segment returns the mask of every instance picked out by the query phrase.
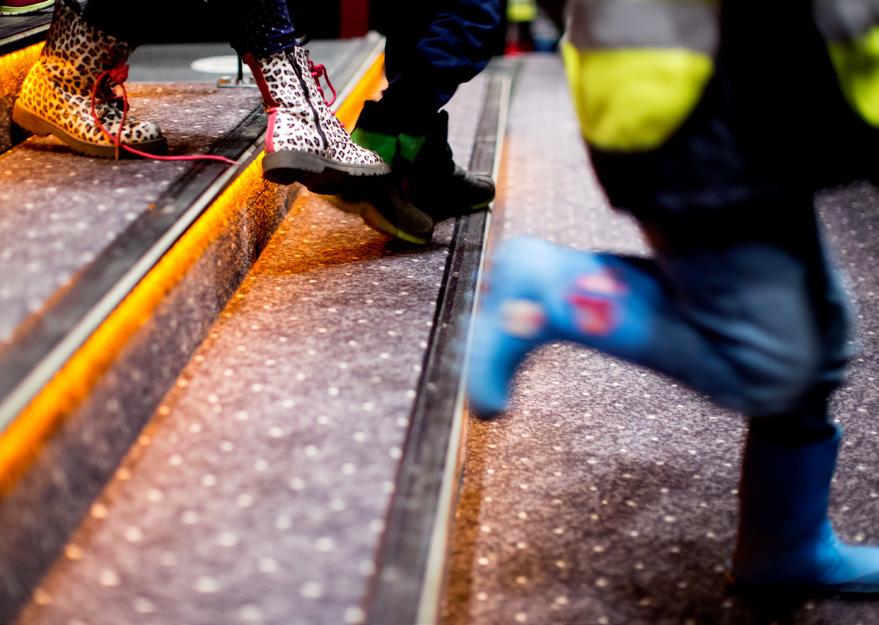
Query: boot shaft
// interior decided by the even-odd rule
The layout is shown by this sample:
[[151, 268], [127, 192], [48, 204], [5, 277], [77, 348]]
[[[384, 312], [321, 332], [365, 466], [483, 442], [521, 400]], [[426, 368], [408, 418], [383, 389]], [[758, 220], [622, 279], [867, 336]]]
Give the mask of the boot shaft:
[[368, 168], [369, 172], [358, 170], [358, 175], [382, 175], [390, 172], [379, 156], [355, 144], [341, 123], [330, 109], [316, 79], [325, 74], [323, 67], [312, 64], [307, 50], [299, 46], [263, 58], [256, 59], [252, 54], [246, 54], [243, 59], [251, 69], [261, 93], [264, 106], [270, 115], [267, 148], [268, 152], [295, 152], [311, 154], [344, 167]]
[[471, 406], [483, 416], [493, 416], [504, 410], [509, 399], [510, 380], [526, 354], [545, 342], [559, 339], [571, 341], [636, 362], [640, 360], [653, 331], [652, 301], [658, 297], [656, 287], [632, 260], [561, 247], [534, 237], [523, 236], [506, 242], [492, 258], [474, 331], [468, 381]]
[[[123, 105], [116, 97], [114, 89], [118, 84], [112, 76], [124, 81], [122, 68], [134, 47], [89, 25], [79, 13], [79, 5], [73, 0], [62, 0], [57, 3], [47, 41], [38, 61], [28, 72], [13, 110], [13, 118], [20, 126], [37, 135], [52, 134], [80, 154], [113, 159], [117, 154], [114, 140], [107, 136], [101, 126], [114, 137], [119, 136], [122, 144], [151, 153], [164, 153], [167, 144], [156, 124], [138, 120], [132, 115], [123, 115]], [[120, 72], [106, 73], [120, 67]], [[100, 77], [99, 88], [94, 89]]]
[[794, 447], [789, 447], [764, 439], [749, 432], [744, 451], [741, 481], [739, 490], [740, 506], [737, 543], [732, 560], [734, 570], [754, 574], [766, 567], [777, 568], [779, 559], [789, 559], [801, 550], [814, 551], [810, 546], [825, 544], [832, 534], [827, 517], [831, 481], [834, 473], [841, 429], [832, 425], [830, 437], [818, 443]]
[[879, 548], [868, 546], [852, 546], [841, 543], [828, 520], [830, 485], [834, 474], [840, 438], [840, 428], [830, 425], [828, 438], [820, 441], [797, 446], [784, 446], [750, 433], [746, 443], [740, 492], [741, 506], [738, 538], [732, 561], [731, 574], [734, 581], [745, 586], [776, 585], [792, 585], [821, 592], [879, 593]]
[[264, 106], [267, 110], [282, 109], [309, 119], [316, 119], [332, 114], [324, 98], [324, 94], [315, 79], [316, 67], [311, 61], [307, 50], [299, 45], [291, 49], [278, 52], [268, 57], [257, 59], [251, 54], [247, 54], [243, 57], [255, 77], [263, 99]]
[[91, 26], [80, 15], [78, 3], [73, 0], [60, 0], [56, 6], [46, 43], [38, 64], [48, 77], [66, 91], [85, 97], [90, 95], [96, 79], [101, 73], [119, 66], [126, 62], [134, 47]]
[[820, 534], [820, 525], [825, 521], [830, 492], [830, 484], [834, 473], [841, 431], [838, 426], [830, 426], [831, 436], [816, 444], [790, 447], [766, 440], [749, 433], [744, 452], [740, 493], [741, 511], [740, 527], [747, 533], [751, 526], [759, 526], [764, 536], [769, 531], [780, 534], [771, 540], [794, 542]]
[[[270, 152], [279, 149], [288, 149], [285, 135], [294, 134], [299, 140], [294, 142], [296, 150], [304, 147], [323, 152], [328, 148], [329, 142], [326, 131], [320, 121], [321, 106], [326, 107], [316, 87], [310, 85], [314, 80], [308, 67], [308, 53], [298, 46], [293, 50], [281, 51], [265, 58], [257, 59], [251, 54], [244, 55], [244, 60], [250, 68], [256, 80], [262, 96], [264, 107], [270, 114], [268, 148]], [[333, 114], [327, 110], [326, 115]]]

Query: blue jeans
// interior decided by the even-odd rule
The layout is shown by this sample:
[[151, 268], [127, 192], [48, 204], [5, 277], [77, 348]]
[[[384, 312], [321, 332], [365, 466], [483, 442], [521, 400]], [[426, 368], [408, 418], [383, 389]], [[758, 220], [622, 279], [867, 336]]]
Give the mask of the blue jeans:
[[473, 335], [468, 385], [472, 405], [479, 414], [493, 416], [508, 406], [511, 378], [527, 353], [547, 341], [570, 340], [671, 377], [723, 406], [756, 418], [791, 442], [826, 432], [826, 404], [831, 391], [840, 383], [850, 351], [848, 309], [839, 277], [828, 260], [808, 193], [795, 197], [779, 197], [772, 205], [744, 205], [731, 217], [709, 213], [686, 224], [642, 222], [655, 250], [654, 258], [636, 258], [587, 252], [558, 246], [533, 237], [520, 237], [503, 244], [494, 256]]
[[[798, 200], [778, 199], [793, 206], [752, 206], [730, 220], [711, 216], [688, 228], [665, 229], [661, 223], [644, 223], [656, 251], [655, 261], [627, 260], [631, 268], [655, 281], [659, 295], [650, 304], [653, 311], [651, 336], [632, 360], [678, 380], [724, 406], [751, 416], [776, 416], [810, 409], [809, 403], [824, 399], [841, 381], [852, 348], [848, 340], [850, 317], [848, 301], [838, 274], [828, 257], [812, 207], [797, 203], [812, 201], [809, 195]], [[775, 218], [765, 218], [768, 209], [776, 210]]]

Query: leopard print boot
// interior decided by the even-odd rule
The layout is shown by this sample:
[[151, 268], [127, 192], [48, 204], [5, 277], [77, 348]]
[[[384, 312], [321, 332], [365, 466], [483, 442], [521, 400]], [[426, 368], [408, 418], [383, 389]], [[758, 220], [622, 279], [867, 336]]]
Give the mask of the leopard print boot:
[[313, 65], [305, 49], [299, 46], [258, 60], [251, 54], [244, 55], [244, 60], [250, 67], [260, 89], [265, 107], [270, 114], [263, 168], [265, 179], [283, 184], [299, 182], [315, 193], [330, 195], [342, 193], [353, 187], [366, 176], [378, 176], [390, 173], [390, 169], [377, 154], [357, 145], [329, 108], [315, 79], [323, 67]]
[[[38, 61], [26, 76], [21, 92], [13, 110], [13, 120], [24, 129], [41, 136], [52, 134], [80, 154], [111, 159], [118, 154], [113, 141], [104, 135], [91, 113], [92, 94], [97, 78], [105, 72], [123, 66], [134, 47], [88, 25], [80, 15], [78, 3], [73, 0], [62, 0], [57, 3], [47, 41]], [[97, 92], [95, 111], [104, 128], [115, 137], [121, 132], [121, 143], [152, 155], [166, 152], [167, 143], [156, 124], [127, 117], [123, 126], [122, 105], [115, 98], [114, 79], [102, 81]]]

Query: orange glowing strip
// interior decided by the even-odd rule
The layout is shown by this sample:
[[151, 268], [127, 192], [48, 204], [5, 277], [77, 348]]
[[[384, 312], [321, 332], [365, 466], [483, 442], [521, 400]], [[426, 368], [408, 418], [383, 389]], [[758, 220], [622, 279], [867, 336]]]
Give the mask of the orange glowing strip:
[[[83, 401], [137, 330], [147, 321], [164, 298], [221, 232], [224, 226], [247, 200], [260, 192], [266, 185], [262, 178], [262, 153], [258, 158], [246, 169], [165, 255], [21, 413], [0, 437], [0, 495], [9, 491], [33, 462], [42, 447], [69, 413]], [[383, 56], [375, 61], [339, 109], [338, 117], [347, 124], [354, 124], [366, 98], [376, 93], [382, 80]]]
[[33, 400], [0, 437], [0, 493], [6, 492], [30, 465], [42, 446], [69, 413], [85, 398], [131, 337], [151, 316], [163, 299], [220, 233], [227, 222], [247, 198], [258, 192], [262, 184], [261, 155], [230, 186], [142, 280]]
[[349, 130], [353, 128], [366, 100], [371, 99], [378, 91], [384, 80], [384, 54], [380, 54], [363, 76], [349, 96], [340, 106], [335, 115]]
[[0, 57], [0, 97], [13, 96], [17, 95], [20, 90], [26, 74], [36, 62], [45, 44], [40, 42], [4, 56]]

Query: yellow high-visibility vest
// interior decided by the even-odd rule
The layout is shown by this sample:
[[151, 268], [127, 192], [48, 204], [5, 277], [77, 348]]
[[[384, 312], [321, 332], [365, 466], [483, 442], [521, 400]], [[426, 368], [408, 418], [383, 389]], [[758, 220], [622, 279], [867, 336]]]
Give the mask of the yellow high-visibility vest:
[[535, 20], [537, 16], [537, 5], [536, 0], [508, 0], [507, 7], [507, 19], [511, 22], [531, 22]]
[[879, 127], [879, 0], [812, 0], [813, 10], [818, 27], [827, 42], [831, 60], [835, 68], [844, 94], [852, 108], [861, 115], [863, 119], [873, 127]]
[[[692, 113], [714, 71], [714, 62], [720, 42], [720, 0], [573, 0], [568, 32], [562, 50], [575, 104], [585, 139], [595, 147], [612, 151], [647, 151], [662, 145]], [[879, 0], [811, 0], [816, 21], [825, 39], [844, 94], [850, 105], [869, 124], [879, 128]]]

